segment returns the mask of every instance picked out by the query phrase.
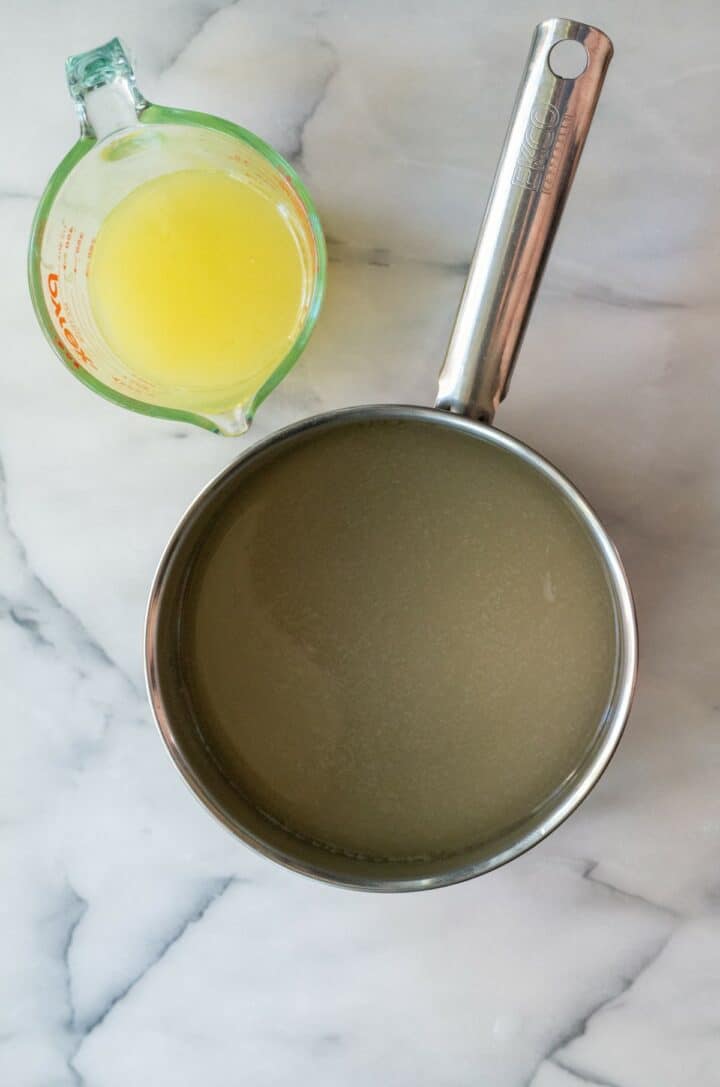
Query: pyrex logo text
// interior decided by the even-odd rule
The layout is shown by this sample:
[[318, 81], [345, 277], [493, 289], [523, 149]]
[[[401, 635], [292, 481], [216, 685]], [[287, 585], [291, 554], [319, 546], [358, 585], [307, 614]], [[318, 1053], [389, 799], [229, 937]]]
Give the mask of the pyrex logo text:
[[67, 321], [63, 311], [63, 308], [58, 296], [59, 292], [59, 276], [55, 273], [50, 273], [47, 278], [47, 283], [56, 319], [61, 330], [65, 338], [69, 344], [81, 359], [91, 366], [91, 361], [86, 354], [80, 345], [75, 335], [67, 325]]

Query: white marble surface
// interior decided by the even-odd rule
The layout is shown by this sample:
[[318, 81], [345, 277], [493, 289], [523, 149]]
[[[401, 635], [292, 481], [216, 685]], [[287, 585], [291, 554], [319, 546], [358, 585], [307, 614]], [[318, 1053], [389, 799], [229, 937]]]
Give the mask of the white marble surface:
[[[0, 1081], [3, 1087], [235, 1087], [387, 1085], [391, 1087], [717, 1087], [720, 1083], [720, 787], [718, 365], [720, 207], [716, 110], [720, 17], [713, 2], [576, 2], [557, 12], [538, 2], [357, 3], [327, 0], [221, 4], [199, 0], [77, 0], [63, 5], [32, 0], [4, 7], [1, 38], [4, 150], [0, 163], [2, 365], [0, 423], [3, 498], [0, 513]], [[316, 409], [372, 400], [429, 401], [532, 27], [550, 13], [594, 20], [615, 38], [616, 55], [501, 423], [561, 464], [593, 501], [619, 543], [637, 596], [642, 642], [641, 681], [629, 729], [609, 772], [581, 810], [543, 845], [507, 868], [463, 886], [423, 895], [376, 897], [316, 885], [257, 858], [215, 825], [178, 780], [153, 729], [142, 687], [141, 636], [145, 598], [156, 560], [180, 512], [200, 487], [253, 439]], [[117, 32], [135, 49], [140, 87], [155, 100], [217, 112], [256, 130], [294, 160], [314, 192], [331, 243], [330, 292], [316, 335], [301, 364], [262, 410], [250, 439], [230, 440], [123, 412], [94, 397], [62, 370], [35, 326], [24, 279], [25, 248], [34, 205], [52, 167], [75, 139], [75, 121], [62, 76], [65, 54], [93, 47]]]

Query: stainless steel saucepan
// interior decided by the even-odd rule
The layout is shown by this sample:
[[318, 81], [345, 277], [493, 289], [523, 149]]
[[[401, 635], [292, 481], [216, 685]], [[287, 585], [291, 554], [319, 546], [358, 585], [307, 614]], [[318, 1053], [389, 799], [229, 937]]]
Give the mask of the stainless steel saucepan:
[[[637, 636], [632, 597], [622, 565], [610, 538], [583, 497], [553, 465], [521, 442], [491, 426], [497, 408], [506, 393], [523, 332], [568, 192], [574, 175], [612, 53], [611, 41], [600, 30], [574, 21], [556, 18], [540, 23], [536, 31], [442, 370], [435, 407], [373, 406], [320, 414], [286, 429], [247, 451], [209, 485], [186, 512], [160, 563], [149, 601], [146, 631], [146, 665], [149, 694], [160, 732], [179, 771], [203, 803], [237, 836], [262, 853], [299, 872], [342, 885], [385, 891], [424, 889], [454, 883], [488, 871], [526, 851], [557, 827], [584, 799], [601, 776], [619, 741], [630, 707], [636, 675]], [[509, 453], [523, 470], [540, 475], [573, 509], [595, 547], [613, 600], [617, 645], [615, 679], [609, 706], [581, 763], [548, 800], [500, 839], [489, 841], [457, 857], [385, 863], [347, 855], [299, 838], [265, 817], [220, 772], [208, 753], [188, 700], [175, 641], [193, 555], [224, 497], [239, 490], [254, 472], [282, 449], [285, 456], [335, 429], [379, 419], [401, 420], [426, 434], [430, 428], [446, 428], [474, 443], [480, 454], [490, 444]], [[580, 53], [582, 71], [567, 69], [573, 50]]]

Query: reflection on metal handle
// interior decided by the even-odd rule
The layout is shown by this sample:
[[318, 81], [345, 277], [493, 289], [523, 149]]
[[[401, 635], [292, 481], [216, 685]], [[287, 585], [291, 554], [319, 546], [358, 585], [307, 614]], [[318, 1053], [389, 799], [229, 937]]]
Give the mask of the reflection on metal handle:
[[[570, 20], [553, 18], [538, 25], [535, 34], [440, 377], [436, 407], [490, 422], [506, 393], [516, 357], [542, 273], [575, 172], [613, 50], [609, 38], [598, 29]], [[555, 44], [572, 39], [584, 45], [587, 55], [586, 69], [577, 78], [561, 78], [550, 68], [550, 54]]]

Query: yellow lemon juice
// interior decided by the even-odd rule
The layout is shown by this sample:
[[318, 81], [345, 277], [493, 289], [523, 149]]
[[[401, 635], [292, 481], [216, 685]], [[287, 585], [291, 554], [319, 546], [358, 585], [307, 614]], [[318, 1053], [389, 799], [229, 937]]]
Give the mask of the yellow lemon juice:
[[132, 190], [105, 218], [96, 237], [88, 272], [88, 287], [92, 311], [100, 333], [121, 362], [137, 376], [172, 392], [175, 403], [221, 410], [239, 403], [245, 394], [256, 391], [283, 360], [300, 331], [306, 314], [309, 280], [290, 205], [223, 171], [192, 169], [161, 175]]

